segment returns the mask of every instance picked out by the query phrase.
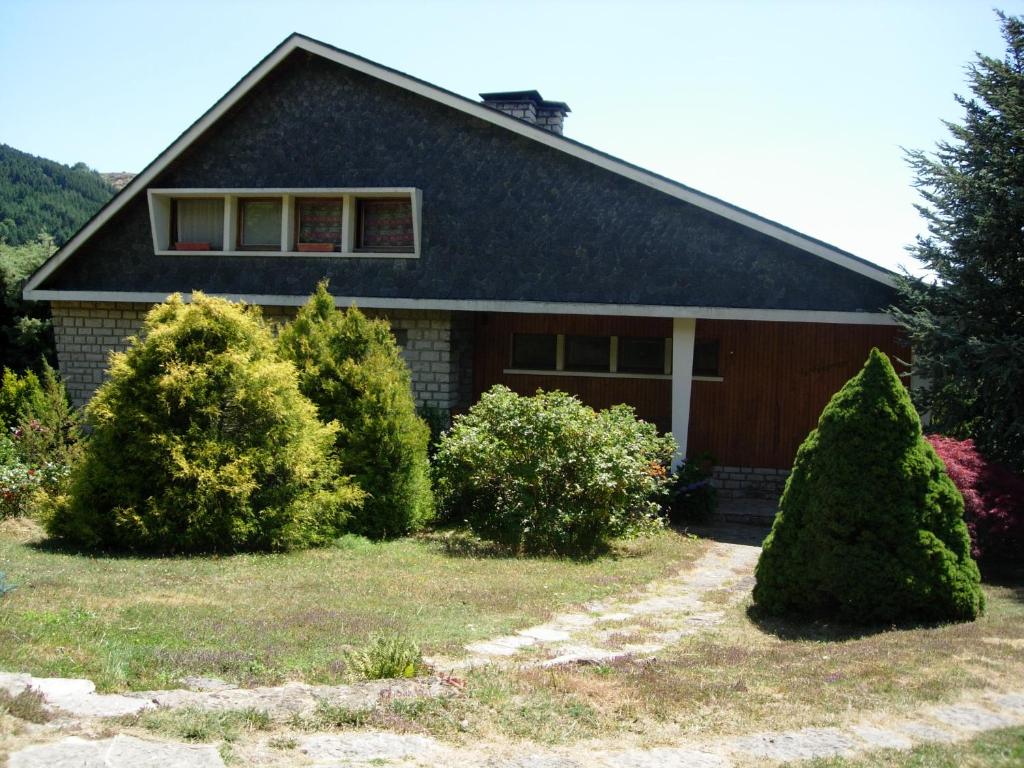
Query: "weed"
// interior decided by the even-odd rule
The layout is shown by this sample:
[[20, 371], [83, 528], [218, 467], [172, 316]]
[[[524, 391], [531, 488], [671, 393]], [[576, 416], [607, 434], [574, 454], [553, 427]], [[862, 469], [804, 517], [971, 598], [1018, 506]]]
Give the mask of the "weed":
[[368, 643], [363, 648], [350, 651], [345, 654], [345, 662], [351, 674], [364, 679], [412, 678], [423, 672], [425, 667], [419, 646], [414, 642], [399, 635], [379, 633], [370, 636]]

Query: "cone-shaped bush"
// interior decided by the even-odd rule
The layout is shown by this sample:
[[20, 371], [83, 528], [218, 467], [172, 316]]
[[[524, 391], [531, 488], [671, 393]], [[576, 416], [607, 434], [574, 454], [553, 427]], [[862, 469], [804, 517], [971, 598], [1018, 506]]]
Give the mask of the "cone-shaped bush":
[[410, 375], [386, 321], [366, 318], [355, 306], [338, 312], [324, 282], [297, 315], [278, 335], [282, 354], [298, 368], [300, 389], [317, 407], [322, 421], [336, 420], [340, 426], [334, 448], [344, 473], [352, 475], [367, 495], [363, 508], [352, 520], [349, 529], [372, 538], [396, 537], [420, 528], [433, 516], [433, 499], [430, 486], [428, 457], [429, 427], [417, 416], [410, 384]]
[[81, 545], [163, 552], [274, 550], [318, 544], [337, 536], [361, 501], [362, 492], [338, 475], [330, 453], [336, 426], [319, 422], [314, 405], [299, 392], [295, 368], [278, 356], [273, 339], [258, 310], [196, 293], [188, 305], [177, 294], [148, 312], [140, 337], [131, 339], [126, 352], [112, 355], [110, 375], [86, 409], [94, 431], [72, 481], [70, 498], [58, 504], [48, 525], [51, 533]]
[[771, 533], [765, 541], [756, 572], [755, 603], [769, 614], [804, 614], [864, 623], [974, 619], [984, 609], [978, 569], [971, 557], [962, 499], [933, 449], [922, 437], [919, 418], [887, 357], [874, 348], [862, 370], [842, 387], [825, 408], [816, 427], [799, 448]]

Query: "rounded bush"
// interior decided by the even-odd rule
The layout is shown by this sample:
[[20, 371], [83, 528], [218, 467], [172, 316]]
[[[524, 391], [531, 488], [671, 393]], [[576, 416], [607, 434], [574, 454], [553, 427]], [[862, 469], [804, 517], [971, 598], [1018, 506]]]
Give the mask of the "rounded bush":
[[162, 552], [277, 550], [323, 543], [341, 533], [363, 494], [346, 480], [339, 480], [329, 452], [337, 426], [319, 422], [314, 405], [299, 393], [295, 368], [278, 357], [273, 340], [257, 309], [194, 293], [189, 305], [176, 295], [149, 311], [139, 338], [131, 338], [127, 352], [111, 355], [110, 375], [86, 409], [93, 430], [84, 458], [73, 474], [70, 497], [57, 506], [47, 526], [52, 534], [80, 545]]
[[433, 497], [430, 485], [428, 453], [430, 429], [416, 414], [409, 373], [386, 321], [369, 319], [355, 307], [339, 312], [323, 282], [307, 303], [278, 336], [282, 355], [294, 362], [299, 374], [299, 388], [316, 406], [322, 421], [336, 420], [340, 426], [334, 441], [334, 451], [343, 472], [350, 474], [367, 494], [363, 507], [351, 518], [349, 530], [376, 539], [398, 536], [420, 529], [433, 515]]
[[862, 370], [842, 387], [822, 412], [818, 425], [800, 447], [771, 532], [765, 541], [756, 571], [755, 604], [770, 614], [803, 614], [837, 618], [856, 623], [884, 623], [914, 620], [970, 620], [978, 616], [985, 606], [977, 566], [972, 559], [961, 497], [932, 447], [923, 439], [919, 418], [887, 357], [874, 348]]
[[589, 554], [605, 546], [611, 538], [653, 530], [661, 525], [659, 502], [668, 484], [667, 467], [677, 446], [671, 436], [658, 436], [654, 426], [637, 419], [631, 407], [620, 405], [598, 413], [564, 392], [538, 392], [534, 397], [521, 397], [499, 384], [491, 389], [466, 413], [456, 418], [452, 428], [442, 437], [434, 462], [439, 501], [448, 520], [466, 523], [479, 535], [521, 553]]

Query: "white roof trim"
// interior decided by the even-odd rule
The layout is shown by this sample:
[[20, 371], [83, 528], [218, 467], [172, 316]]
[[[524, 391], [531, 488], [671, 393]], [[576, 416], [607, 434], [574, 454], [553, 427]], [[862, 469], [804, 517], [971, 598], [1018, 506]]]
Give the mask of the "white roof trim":
[[889, 286], [895, 286], [895, 275], [883, 268], [715, 198], [566, 138], [536, 127], [479, 103], [402, 73], [295, 33], [290, 36], [255, 67], [123, 189], [67, 243], [32, 275], [25, 287], [26, 298], [76, 250], [141, 191], [194, 141], [217, 121], [285, 58], [296, 49], [304, 50], [491, 123], [706, 210]]
[[[393, 298], [388, 297], [334, 296], [335, 306], [346, 307], [352, 304], [369, 309], [397, 309], [583, 315], [650, 317], [672, 318], [679, 317], [715, 320], [742, 320], [896, 326], [895, 320], [888, 313], [710, 307], [525, 301]], [[61, 302], [116, 302], [153, 304], [165, 301], [168, 294], [157, 292], [127, 292], [26, 290], [25, 299]], [[308, 302], [308, 296], [209, 293], [222, 298], [267, 306], [301, 306]], [[181, 293], [183, 301], [191, 301], [191, 293]]]

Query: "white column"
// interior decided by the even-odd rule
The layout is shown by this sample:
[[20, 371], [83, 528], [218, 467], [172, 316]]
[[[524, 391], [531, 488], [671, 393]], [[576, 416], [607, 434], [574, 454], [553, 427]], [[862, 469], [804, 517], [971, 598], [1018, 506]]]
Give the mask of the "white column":
[[692, 318], [673, 318], [672, 358], [671, 403], [671, 431], [678, 444], [678, 452], [673, 461], [673, 468], [677, 467], [686, 454], [690, 408], [695, 329], [696, 321]]

